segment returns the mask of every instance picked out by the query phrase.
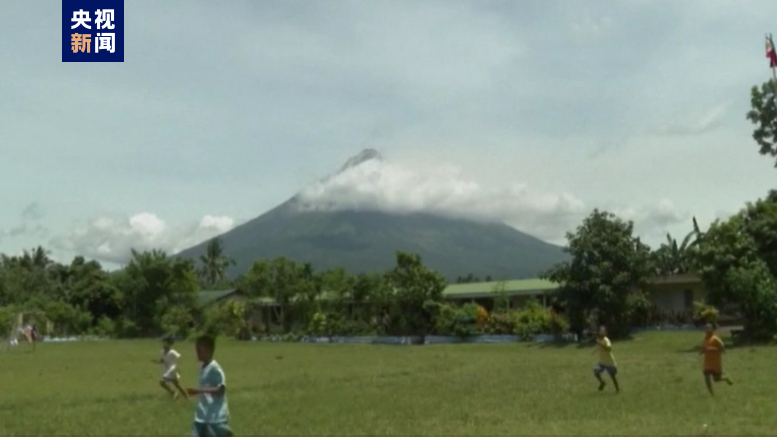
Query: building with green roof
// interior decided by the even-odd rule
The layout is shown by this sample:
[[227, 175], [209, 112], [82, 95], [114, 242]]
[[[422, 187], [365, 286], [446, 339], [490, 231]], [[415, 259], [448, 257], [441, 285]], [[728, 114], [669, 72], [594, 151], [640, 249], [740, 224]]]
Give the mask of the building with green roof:
[[[476, 302], [487, 308], [493, 307], [494, 298], [501, 297], [507, 298], [511, 307], [519, 307], [532, 297], [538, 300], [545, 306], [549, 305], [558, 285], [550, 281], [535, 278], [529, 279], [450, 284], [444, 289], [443, 295], [446, 300], [457, 302]], [[700, 278], [695, 275], [683, 274], [650, 278], [644, 292], [659, 307], [672, 311], [684, 311], [692, 309], [695, 301], [703, 300], [704, 288]], [[199, 306], [203, 307], [230, 300], [246, 300], [238, 288], [228, 290], [205, 290], [198, 293]], [[273, 300], [269, 298], [261, 298], [260, 303], [266, 306], [273, 306]], [[325, 292], [318, 297], [322, 299], [329, 299], [333, 294]]]

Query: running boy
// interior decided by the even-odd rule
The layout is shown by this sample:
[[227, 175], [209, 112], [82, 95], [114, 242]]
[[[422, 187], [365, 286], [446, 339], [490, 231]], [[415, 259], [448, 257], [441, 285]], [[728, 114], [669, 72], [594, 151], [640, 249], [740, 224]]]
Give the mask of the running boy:
[[612, 351], [612, 346], [611, 342], [606, 335], [606, 328], [602, 325], [597, 333], [596, 344], [596, 349], [594, 349], [594, 353], [599, 352], [599, 358], [597, 366], [594, 369], [594, 374], [599, 383], [599, 391], [604, 390], [606, 384], [601, 375], [604, 372], [608, 373], [615, 387], [616, 393], [619, 393], [619, 385], [616, 378], [617, 370], [617, 366]]
[[199, 376], [199, 388], [187, 388], [187, 393], [192, 396], [199, 396], [192, 430], [192, 437], [230, 437], [234, 435], [228, 424], [229, 414], [224, 372], [220, 365], [213, 358], [215, 350], [215, 338], [208, 336], [200, 336], [196, 342], [196, 354], [202, 365]]
[[[160, 359], [152, 360], [152, 362], [162, 365], [163, 369], [162, 377], [159, 382], [160, 386], [168, 392], [175, 400], [181, 393], [185, 398], [189, 398], [186, 392], [180, 384], [180, 376], [177, 371], [178, 360], [181, 355], [172, 348], [173, 340], [167, 337], [163, 342], [163, 347]], [[174, 386], [171, 389], [170, 385]]]
[[725, 376], [722, 370], [722, 353], [725, 352], [725, 347], [723, 342], [715, 333], [714, 325], [708, 324], [705, 327], [705, 334], [700, 355], [704, 355], [703, 373], [706, 386], [710, 394], [714, 396], [712, 381], [716, 382], [725, 381], [728, 385], [732, 385], [733, 381], [729, 378]]

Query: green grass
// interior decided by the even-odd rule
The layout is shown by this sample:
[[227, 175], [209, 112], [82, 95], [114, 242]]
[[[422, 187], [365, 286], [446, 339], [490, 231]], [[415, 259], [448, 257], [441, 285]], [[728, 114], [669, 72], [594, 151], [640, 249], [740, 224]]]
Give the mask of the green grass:
[[[777, 417], [774, 413], [776, 349], [772, 347], [731, 349], [725, 358], [725, 366], [737, 383], [733, 387], [718, 385], [715, 399], [706, 393], [700, 373], [701, 358], [691, 349], [701, 342], [700, 333], [649, 333], [633, 340], [614, 344], [623, 392], [616, 396], [610, 389], [598, 393], [591, 371], [596, 359], [589, 348], [542, 346], [522, 344], [403, 347], [395, 346], [284, 344], [221, 342], [217, 355], [227, 374], [232, 427], [238, 435], [476, 435], [687, 435], [700, 434], [706, 422], [709, 435], [771, 434], [777, 427]], [[41, 344], [35, 353], [27, 353], [24, 345], [0, 356], [0, 435], [188, 435], [193, 414], [193, 403], [168, 399], [156, 385], [160, 368], [148, 361], [158, 353], [158, 342], [147, 341]], [[191, 342], [177, 345], [183, 355], [182, 375], [186, 385], [196, 384], [196, 365]]]

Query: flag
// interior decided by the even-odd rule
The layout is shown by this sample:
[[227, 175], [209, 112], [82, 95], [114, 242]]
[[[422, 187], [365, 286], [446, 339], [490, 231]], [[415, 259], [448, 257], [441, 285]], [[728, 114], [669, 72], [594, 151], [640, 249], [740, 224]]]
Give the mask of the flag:
[[771, 36], [767, 36], [765, 45], [766, 49], [766, 57], [769, 59], [771, 68], [777, 68], [777, 52], [775, 51], [775, 47]]

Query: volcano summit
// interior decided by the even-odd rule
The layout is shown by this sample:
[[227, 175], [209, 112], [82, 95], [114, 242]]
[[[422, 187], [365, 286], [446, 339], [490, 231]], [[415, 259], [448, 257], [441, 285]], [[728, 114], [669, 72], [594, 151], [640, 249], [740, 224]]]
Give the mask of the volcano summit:
[[[458, 217], [419, 207], [394, 211], [382, 204], [392, 200], [374, 195], [374, 185], [385, 175], [380, 172], [385, 162], [378, 151], [367, 149], [347, 161], [337, 172], [304, 190], [271, 210], [221, 235], [225, 253], [235, 260], [236, 264], [229, 272], [231, 277], [246, 272], [254, 261], [284, 256], [298, 262], [310, 262], [317, 271], [341, 266], [353, 274], [387, 270], [394, 266], [396, 250], [420, 254], [426, 265], [441, 273], [449, 281], [470, 274], [480, 277], [490, 276], [495, 279], [514, 279], [531, 277], [567, 258], [561, 248], [524, 233], [502, 222]], [[179, 253], [184, 258], [197, 258], [205, 253], [207, 241]], [[412, 192], [390, 193], [390, 197], [413, 196]], [[366, 203], [355, 198], [375, 200]]]

